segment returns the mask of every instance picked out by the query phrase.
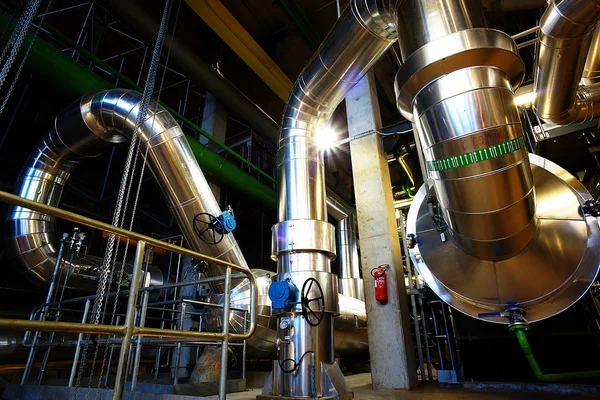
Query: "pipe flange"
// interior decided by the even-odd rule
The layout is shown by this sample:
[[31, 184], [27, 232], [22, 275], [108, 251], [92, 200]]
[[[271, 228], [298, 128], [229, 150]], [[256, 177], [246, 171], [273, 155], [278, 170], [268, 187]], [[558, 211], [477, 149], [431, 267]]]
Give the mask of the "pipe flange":
[[286, 253], [301, 252], [319, 252], [327, 254], [332, 261], [336, 258], [335, 234], [334, 226], [325, 221], [315, 220], [290, 220], [280, 222], [272, 227], [272, 259], [277, 260], [278, 256]]
[[518, 50], [515, 43], [506, 33], [496, 30], [484, 28], [477, 28], [457, 32], [428, 43], [417, 50], [407, 59], [398, 72], [395, 79], [395, 91], [397, 99], [397, 106], [404, 117], [412, 121], [412, 103], [417, 93], [430, 82], [442, 76], [461, 69], [476, 66], [486, 66], [498, 68], [508, 75], [513, 89], [517, 88], [523, 80], [525, 69], [524, 64], [518, 54]]

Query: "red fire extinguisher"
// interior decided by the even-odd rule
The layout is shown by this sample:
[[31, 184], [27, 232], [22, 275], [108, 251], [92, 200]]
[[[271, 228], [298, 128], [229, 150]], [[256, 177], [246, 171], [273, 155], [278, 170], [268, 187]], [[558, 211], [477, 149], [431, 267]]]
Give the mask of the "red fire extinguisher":
[[389, 264], [382, 264], [370, 271], [372, 276], [373, 276], [375, 285], [375, 297], [377, 301], [383, 304], [386, 304], [388, 300], [386, 271], [389, 267]]

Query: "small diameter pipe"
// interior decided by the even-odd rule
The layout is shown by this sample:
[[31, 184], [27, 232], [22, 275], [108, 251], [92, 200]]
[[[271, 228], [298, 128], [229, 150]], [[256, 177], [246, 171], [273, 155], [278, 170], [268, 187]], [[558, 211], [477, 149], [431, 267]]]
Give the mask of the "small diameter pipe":
[[527, 338], [527, 334], [526, 333], [529, 327], [524, 325], [518, 325], [510, 328], [510, 331], [515, 333], [520, 346], [537, 380], [543, 382], [552, 382], [565, 381], [598, 377], [600, 377], [600, 370], [595, 370], [576, 372], [544, 374], [538, 364], [533, 354]]

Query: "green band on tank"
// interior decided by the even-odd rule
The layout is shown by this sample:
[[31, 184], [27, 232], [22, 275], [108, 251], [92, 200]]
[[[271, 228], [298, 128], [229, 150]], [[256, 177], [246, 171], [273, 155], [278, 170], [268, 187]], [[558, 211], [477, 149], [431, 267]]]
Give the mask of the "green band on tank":
[[523, 135], [519, 137], [508, 141], [470, 152], [461, 155], [444, 158], [432, 161], [427, 161], [427, 168], [431, 171], [440, 171], [452, 169], [470, 165], [496, 158], [517, 151], [525, 146], [525, 140]]

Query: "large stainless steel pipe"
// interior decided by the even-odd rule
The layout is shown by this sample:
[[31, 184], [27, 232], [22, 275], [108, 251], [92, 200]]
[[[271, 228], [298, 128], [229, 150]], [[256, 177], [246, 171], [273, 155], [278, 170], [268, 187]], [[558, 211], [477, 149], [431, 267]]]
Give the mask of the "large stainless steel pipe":
[[600, 29], [594, 28], [594, 34], [592, 38], [584, 68], [581, 81], [581, 85], [586, 86], [591, 85], [600, 81]]
[[[19, 195], [54, 205], [58, 204], [62, 188], [78, 159], [99, 154], [109, 146], [131, 138], [139, 110], [141, 94], [134, 91], [116, 89], [96, 93], [92, 91], [57, 116], [55, 126], [36, 149], [20, 180]], [[233, 235], [228, 233], [217, 245], [208, 244], [197, 235], [194, 228], [194, 219], [198, 214], [207, 213], [218, 216], [222, 211], [192, 153], [181, 129], [171, 115], [155, 102], [151, 102], [147, 115], [138, 132], [142, 153], [190, 247], [199, 252], [243, 266], [248, 266]], [[48, 216], [17, 207], [11, 210], [9, 228], [22, 262], [27, 270], [31, 270], [38, 279], [45, 280], [49, 277], [50, 271], [43, 257], [54, 250], [51, 244], [51, 223]], [[207, 271], [208, 276], [224, 275], [222, 266], [211, 265]], [[206, 232], [203, 238], [209, 241], [213, 240], [211, 232]], [[28, 255], [35, 249], [36, 258], [32, 260]]]
[[419, 135], [430, 176], [433, 180], [438, 200], [455, 241], [468, 252], [482, 259], [506, 259], [524, 249], [535, 234], [535, 201], [530, 167], [525, 148], [521, 123], [514, 102], [513, 88], [520, 83], [523, 75], [523, 65], [519, 58], [513, 41], [505, 33], [487, 29], [481, 5], [477, 0], [447, 1], [431, 1], [401, 0], [398, 9], [400, 32], [400, 47], [405, 64], [400, 70], [396, 80], [399, 106], [403, 112], [413, 118]]
[[[273, 256], [278, 262], [278, 274], [274, 280], [290, 279], [300, 289], [308, 278], [316, 278], [325, 290], [325, 317], [319, 326], [311, 327], [302, 316], [299, 305], [287, 316], [293, 329], [279, 329], [278, 336], [283, 339], [280, 351], [280, 362], [290, 359], [298, 361], [304, 359], [293, 372], [274, 371], [276, 394], [291, 397], [309, 397], [321, 393], [324, 384], [322, 366], [334, 363], [333, 344], [333, 315], [337, 313], [337, 281], [331, 273], [330, 260], [335, 257], [335, 240], [333, 228], [327, 221], [324, 165], [316, 137], [348, 90], [357, 83], [373, 64], [396, 39], [393, 14], [393, 1], [365, 1], [353, 0], [338, 20], [332, 30], [296, 81], [282, 117], [278, 154], [278, 223], [273, 228]], [[304, 358], [307, 352], [314, 352], [314, 357]], [[311, 384], [312, 371], [314, 371], [315, 385]]]
[[[475, 0], [401, 0], [398, 8], [399, 24], [412, 24], [399, 35], [404, 62], [396, 78], [396, 93], [401, 113], [414, 120], [434, 188], [422, 186], [412, 202], [407, 221], [407, 233], [415, 235], [410, 252], [413, 261], [430, 288], [446, 302], [466, 314], [492, 322], [510, 323], [500, 314], [510, 307], [522, 308], [531, 322], [546, 318], [567, 308], [585, 293], [598, 271], [600, 241], [597, 218], [582, 211], [584, 200], [589, 195], [577, 180], [549, 161], [525, 152], [522, 129], [514, 101], [514, 91], [521, 82], [524, 69], [513, 40], [504, 33], [487, 28]], [[553, 64], [544, 64], [540, 56], [540, 79], [538, 85], [542, 110], [561, 118], [591, 112], [592, 101], [600, 91], [593, 85], [579, 92], [581, 100], [576, 109], [570, 109], [576, 93], [565, 86], [565, 92], [573, 94], [571, 101], [563, 99], [559, 89], [565, 81], [579, 82], [585, 56], [579, 56], [578, 45], [590, 31], [591, 18], [586, 12], [595, 13], [593, 1], [552, 4], [542, 21], [542, 32], [561, 34], [562, 40], [545, 38], [545, 52], [556, 57]], [[432, 213], [432, 198], [439, 201], [444, 219]], [[442, 220], [448, 223], [453, 240], [447, 240]], [[577, 76], [565, 66], [575, 64], [580, 68]], [[554, 23], [567, 24], [553, 30], [546, 29]], [[563, 46], [552, 50], [548, 44]]]
[[337, 261], [339, 266], [338, 283], [339, 293], [348, 296], [364, 301], [364, 290], [363, 281], [360, 274], [360, 261], [358, 251], [358, 243], [355, 211], [342, 202], [335, 196], [328, 192], [327, 203], [327, 208], [328, 212], [336, 221]]
[[[551, 1], [540, 22], [540, 46], [535, 84], [536, 99], [534, 104], [535, 110], [540, 118], [552, 123], [562, 125], [589, 120], [600, 115], [600, 90], [593, 85], [579, 87], [589, 50], [594, 28], [600, 17], [600, 0], [555, 0]], [[587, 64], [588, 73], [594, 73], [595, 68], [591, 63], [595, 63], [596, 53], [593, 52], [591, 62]]]
[[[111, 146], [125, 140], [122, 136], [109, 134], [105, 135], [98, 135], [88, 130], [75, 131], [72, 123], [77, 117], [78, 107], [71, 107], [58, 116], [54, 125], [39, 143], [35, 146], [16, 183], [16, 194], [25, 198], [53, 206], [58, 207], [66, 181], [82, 159], [95, 157]], [[13, 205], [9, 210], [5, 225], [6, 245], [9, 258], [14, 258], [21, 266], [26, 277], [37, 284], [48, 283], [56, 263], [59, 248], [58, 235], [55, 231], [55, 217]], [[65, 276], [69, 270], [67, 288], [81, 290], [96, 290], [102, 259], [95, 257], [85, 256], [63, 259], [61, 266], [61, 276]], [[162, 274], [158, 268], [150, 266], [149, 272], [155, 285], [162, 285]]]

